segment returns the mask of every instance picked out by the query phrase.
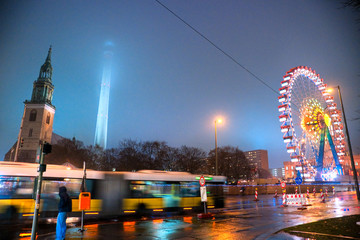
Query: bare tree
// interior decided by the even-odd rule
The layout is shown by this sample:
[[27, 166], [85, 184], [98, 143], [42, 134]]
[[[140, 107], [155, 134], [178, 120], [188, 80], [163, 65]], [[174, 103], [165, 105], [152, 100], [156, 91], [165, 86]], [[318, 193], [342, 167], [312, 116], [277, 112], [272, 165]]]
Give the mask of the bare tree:
[[180, 171], [184, 171], [192, 173], [200, 173], [202, 172], [202, 168], [206, 163], [205, 158], [206, 160], [206, 153], [202, 150], [198, 148], [183, 146], [179, 149], [178, 154], [178, 160], [177, 164]]
[[[239, 179], [250, 179], [251, 176], [250, 171], [250, 166], [248, 161], [243, 152], [237, 148], [229, 146], [218, 148], [218, 173], [227, 177], [229, 181], [236, 181]], [[208, 162], [208, 172], [214, 174], [215, 172], [215, 150], [211, 150], [209, 153]]]

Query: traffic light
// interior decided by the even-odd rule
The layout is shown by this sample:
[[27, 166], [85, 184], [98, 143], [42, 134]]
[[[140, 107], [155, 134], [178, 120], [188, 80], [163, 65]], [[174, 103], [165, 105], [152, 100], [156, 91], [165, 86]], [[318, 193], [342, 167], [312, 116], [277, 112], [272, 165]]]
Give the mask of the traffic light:
[[20, 148], [22, 148], [24, 144], [24, 139], [22, 137], [20, 140]]
[[51, 153], [52, 149], [52, 145], [48, 143], [45, 143], [43, 146], [43, 153], [46, 154]]

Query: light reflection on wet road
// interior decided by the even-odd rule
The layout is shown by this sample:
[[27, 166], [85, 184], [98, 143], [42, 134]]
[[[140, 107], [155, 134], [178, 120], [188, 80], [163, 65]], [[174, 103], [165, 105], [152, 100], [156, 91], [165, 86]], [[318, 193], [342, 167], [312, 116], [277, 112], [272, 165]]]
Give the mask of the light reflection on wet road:
[[[213, 209], [212, 212], [216, 214], [213, 219], [199, 220], [195, 215], [175, 216], [163, 218], [151, 218], [104, 224], [94, 224], [84, 226], [87, 230], [82, 237], [76, 228], [68, 229], [66, 239], [279, 239], [279, 235], [274, 236], [273, 233], [284, 228], [305, 223], [316, 221], [323, 219], [343, 216], [347, 215], [360, 214], [360, 209], [356, 197], [355, 192], [339, 193], [336, 198], [330, 197], [326, 203], [320, 203], [320, 197], [315, 199], [311, 196], [310, 203], [313, 205], [304, 210], [298, 210], [297, 207], [291, 206], [285, 208], [281, 207], [282, 202], [282, 198], [274, 199], [272, 195], [260, 195], [258, 202], [253, 201], [253, 196], [243, 196], [227, 197], [226, 208], [222, 209]], [[54, 239], [54, 235], [42, 235], [37, 239]], [[282, 235], [283, 239], [302, 239], [289, 237]]]

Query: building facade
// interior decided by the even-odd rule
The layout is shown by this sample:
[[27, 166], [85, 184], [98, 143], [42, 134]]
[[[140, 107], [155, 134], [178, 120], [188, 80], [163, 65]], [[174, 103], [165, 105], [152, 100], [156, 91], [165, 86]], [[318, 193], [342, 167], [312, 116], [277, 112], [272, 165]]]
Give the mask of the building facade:
[[286, 161], [284, 162], [282, 163], [284, 163], [285, 175], [285, 179], [292, 179], [296, 177], [297, 172], [296, 168], [297, 164], [296, 162]]
[[51, 63], [51, 54], [52, 48], [50, 47], [45, 62], [41, 67], [39, 75], [37, 79], [33, 84], [33, 88], [31, 100], [25, 100], [24, 104], [25, 104], [17, 142], [10, 151], [10, 154], [6, 160], [24, 162], [34, 162], [38, 161], [39, 145], [45, 142], [50, 143], [52, 138], [54, 114], [55, 114], [55, 106], [52, 105], [54, 86], [52, 83], [52, 73], [53, 69]]
[[259, 169], [263, 169], [269, 171], [268, 157], [268, 153], [267, 150], [251, 150], [253, 151], [248, 151], [244, 152], [245, 155], [248, 160], [251, 167], [251, 168], [259, 170]]
[[270, 169], [270, 173], [271, 173], [273, 177], [281, 179], [284, 179], [285, 177], [285, 168], [272, 168], [274, 169]]
[[[351, 162], [350, 156], [346, 155], [345, 157], [344, 155], [344, 162], [343, 160], [342, 164], [344, 175], [349, 175], [353, 176], [353, 174]], [[355, 167], [358, 177], [360, 174], [360, 155], [353, 155]]]

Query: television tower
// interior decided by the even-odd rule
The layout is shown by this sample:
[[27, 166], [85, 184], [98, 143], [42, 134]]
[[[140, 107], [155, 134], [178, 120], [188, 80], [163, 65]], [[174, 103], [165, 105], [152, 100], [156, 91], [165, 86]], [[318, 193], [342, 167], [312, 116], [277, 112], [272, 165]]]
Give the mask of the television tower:
[[97, 145], [106, 150], [107, 140], [108, 114], [109, 102], [110, 90], [111, 72], [111, 68], [113, 53], [110, 48], [112, 44], [107, 42], [106, 46], [106, 50], [104, 52], [104, 64], [102, 78], [100, 94], [97, 119], [96, 125], [94, 145]]

